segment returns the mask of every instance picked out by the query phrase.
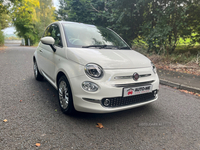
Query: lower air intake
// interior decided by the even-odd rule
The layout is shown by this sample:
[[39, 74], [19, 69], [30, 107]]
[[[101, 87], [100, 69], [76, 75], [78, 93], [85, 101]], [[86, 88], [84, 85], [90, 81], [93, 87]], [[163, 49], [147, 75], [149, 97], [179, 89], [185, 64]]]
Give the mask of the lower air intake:
[[102, 99], [102, 105], [106, 107], [117, 107], [130, 105], [135, 104], [137, 104], [150, 101], [156, 98], [155, 95], [154, 91], [151, 93], [149, 93], [138, 95], [127, 97], [120, 97], [110, 98], [106, 98]]

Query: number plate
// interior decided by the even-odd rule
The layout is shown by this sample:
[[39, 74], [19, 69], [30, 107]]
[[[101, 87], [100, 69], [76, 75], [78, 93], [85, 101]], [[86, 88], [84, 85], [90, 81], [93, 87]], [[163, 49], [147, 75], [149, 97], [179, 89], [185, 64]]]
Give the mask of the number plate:
[[124, 92], [122, 93], [124, 93], [124, 97], [136, 95], [148, 93], [152, 92], [152, 87], [154, 86], [150, 85], [146, 85], [146, 86], [132, 87], [128, 88], [124, 88]]

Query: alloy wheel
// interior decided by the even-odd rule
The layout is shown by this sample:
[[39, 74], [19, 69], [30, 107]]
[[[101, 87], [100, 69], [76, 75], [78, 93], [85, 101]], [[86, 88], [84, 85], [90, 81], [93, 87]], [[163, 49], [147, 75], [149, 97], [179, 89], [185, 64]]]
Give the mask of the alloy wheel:
[[66, 82], [65, 81], [61, 81], [59, 85], [59, 94], [60, 106], [64, 109], [66, 109], [68, 107], [69, 101], [69, 93]]

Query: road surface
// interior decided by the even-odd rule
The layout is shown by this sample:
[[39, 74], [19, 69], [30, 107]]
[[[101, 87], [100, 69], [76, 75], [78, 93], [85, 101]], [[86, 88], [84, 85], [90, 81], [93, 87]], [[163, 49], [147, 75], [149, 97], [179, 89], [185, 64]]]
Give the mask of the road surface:
[[[46, 81], [39, 82], [34, 79], [32, 63], [32, 58], [35, 48], [23, 47], [16, 45], [6, 45], [9, 46], [6, 50], [0, 50], [0, 127], [0, 150], [22, 150], [26, 149], [57, 150], [69, 150], [74, 149], [87, 150], [102, 149], [109, 150], [134, 150], [138, 149], [143, 150], [191, 150], [200, 149], [200, 98], [189, 94], [181, 93], [180, 91], [164, 86], [160, 86], [159, 99], [153, 103], [142, 107], [120, 112], [108, 114], [96, 114], [78, 113], [74, 116], [69, 116], [62, 114], [59, 107], [56, 90]], [[96, 123], [102, 123], [105, 128], [101, 129], [96, 127]], [[35, 146], [36, 143], [41, 143], [40, 147]], [[2, 121], [7, 118], [7, 122]]]

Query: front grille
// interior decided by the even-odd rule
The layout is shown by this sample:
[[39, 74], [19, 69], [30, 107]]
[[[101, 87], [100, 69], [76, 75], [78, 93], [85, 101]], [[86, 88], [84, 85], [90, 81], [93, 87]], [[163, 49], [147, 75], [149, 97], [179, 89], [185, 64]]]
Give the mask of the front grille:
[[133, 83], [125, 84], [116, 84], [113, 86], [118, 87], [129, 87], [142, 86], [153, 83], [155, 81], [153, 80], [146, 82]]
[[[154, 99], [155, 99], [154, 91], [151, 93], [149, 93], [138, 95], [127, 97], [120, 97], [110, 98], [106, 98], [102, 99], [102, 105], [106, 107], [117, 107], [130, 105], [135, 104], [141, 103], [153, 100]], [[109, 102], [105, 102], [106, 100], [108, 101], [109, 99]]]
[[[113, 78], [115, 79], [133, 79], [133, 75], [129, 75], [131, 76], [117, 76]], [[144, 77], [148, 77], [152, 75], [150, 74], [143, 74], [138, 76], [141, 78]]]

